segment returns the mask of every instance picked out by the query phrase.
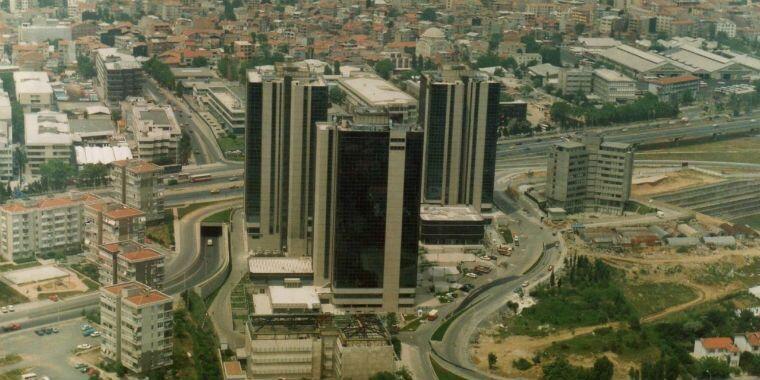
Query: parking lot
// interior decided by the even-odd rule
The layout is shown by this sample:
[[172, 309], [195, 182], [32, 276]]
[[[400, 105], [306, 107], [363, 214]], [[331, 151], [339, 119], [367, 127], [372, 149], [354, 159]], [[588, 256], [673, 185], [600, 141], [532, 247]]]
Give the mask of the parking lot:
[[22, 361], [10, 366], [0, 367], [0, 373], [22, 368], [39, 376], [48, 376], [52, 379], [84, 379], [88, 377], [74, 368], [75, 361], [73, 357], [77, 345], [85, 343], [96, 345], [100, 343], [100, 338], [86, 338], [82, 336], [80, 325], [85, 322], [83, 318], [71, 320], [46, 326], [59, 329], [58, 333], [54, 334], [38, 336], [32, 328], [10, 333], [0, 333], [0, 356], [16, 353], [22, 357]]

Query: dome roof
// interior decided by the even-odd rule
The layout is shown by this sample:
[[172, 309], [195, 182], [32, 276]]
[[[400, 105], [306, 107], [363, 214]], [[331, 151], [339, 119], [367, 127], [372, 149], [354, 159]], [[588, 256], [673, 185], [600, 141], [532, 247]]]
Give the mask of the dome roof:
[[444, 33], [441, 29], [435, 27], [431, 27], [424, 32], [421, 37], [424, 38], [437, 38], [441, 39], [445, 38], [445, 34]]

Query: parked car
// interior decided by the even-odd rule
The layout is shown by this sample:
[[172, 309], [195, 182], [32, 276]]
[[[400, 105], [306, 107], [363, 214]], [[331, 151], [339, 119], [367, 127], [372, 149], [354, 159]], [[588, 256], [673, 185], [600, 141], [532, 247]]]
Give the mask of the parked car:
[[8, 313], [8, 311], [7, 307], [1, 307], [0, 310], [1, 313]]
[[81, 344], [77, 345], [77, 349], [82, 350], [87, 350], [93, 347], [89, 344], [85, 343], [83, 344]]
[[99, 337], [101, 335], [99, 331], [93, 331], [90, 335], [90, 337], [94, 337], [92, 338]]
[[9, 312], [15, 312], [15, 308], [14, 305], [8, 305], [7, 308]]
[[472, 278], [478, 278], [478, 275], [475, 273], [470, 272], [465, 275], [466, 276]]
[[465, 292], [469, 292], [476, 287], [472, 284], [465, 284], [459, 289]]
[[21, 329], [21, 325], [17, 323], [12, 323], [14, 324], [7, 325], [2, 327], [3, 332], [16, 331]]

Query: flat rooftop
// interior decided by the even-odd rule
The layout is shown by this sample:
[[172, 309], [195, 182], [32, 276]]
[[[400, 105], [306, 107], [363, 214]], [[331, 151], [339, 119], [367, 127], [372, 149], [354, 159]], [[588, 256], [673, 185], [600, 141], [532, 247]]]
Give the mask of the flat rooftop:
[[422, 205], [420, 212], [420, 219], [426, 221], [464, 221], [483, 222], [484, 220], [480, 213], [470, 207], [462, 205], [447, 206], [429, 205]]
[[312, 259], [309, 257], [254, 257], [249, 258], [249, 270], [251, 274], [306, 274], [313, 273], [312, 264]]
[[68, 277], [71, 273], [51, 265], [47, 265], [43, 266], [39, 266], [11, 271], [2, 276], [15, 285], [21, 285], [35, 282], [39, 282]]
[[369, 106], [392, 106], [413, 105], [417, 105], [417, 100], [410, 95], [404, 92], [389, 82], [384, 80], [377, 75], [365, 73], [361, 73], [347, 78], [342, 78], [337, 82], [345, 89], [357, 97], [364, 103]]
[[35, 113], [29, 113], [24, 115], [25, 134], [25, 141], [27, 145], [71, 145], [72, 141], [72, 137], [70, 133], [70, 129], [67, 114], [49, 111]]
[[598, 76], [606, 81], [613, 82], [634, 82], [633, 79], [614, 70], [604, 69], [594, 69], [594, 75]]

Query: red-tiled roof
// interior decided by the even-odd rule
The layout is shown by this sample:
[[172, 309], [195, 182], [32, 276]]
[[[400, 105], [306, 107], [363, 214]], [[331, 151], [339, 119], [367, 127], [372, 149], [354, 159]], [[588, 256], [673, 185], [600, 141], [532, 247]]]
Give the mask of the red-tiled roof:
[[162, 255], [155, 251], [151, 249], [143, 249], [135, 251], [129, 252], [120, 255], [129, 261], [135, 262], [136, 261], [141, 261], [157, 259], [162, 257]]
[[144, 215], [144, 212], [130, 207], [122, 207], [124, 208], [114, 209], [103, 213], [110, 218], [115, 219], [121, 219], [132, 218]]
[[705, 338], [701, 339], [702, 344], [705, 349], [714, 350], [722, 350], [734, 352], [738, 352], [738, 348], [733, 344], [732, 338], [728, 337], [713, 337], [711, 338]]
[[652, 81], [653, 83], [661, 85], [666, 85], [687, 82], [694, 81], [700, 79], [698, 77], [690, 75], [684, 75], [682, 76], [659, 78]]

